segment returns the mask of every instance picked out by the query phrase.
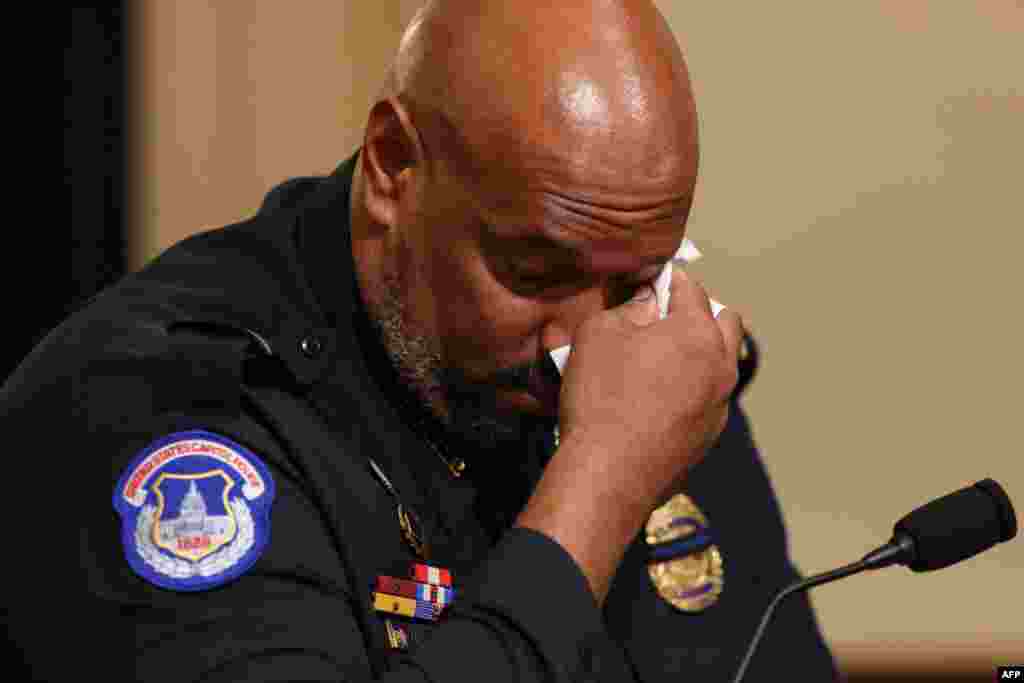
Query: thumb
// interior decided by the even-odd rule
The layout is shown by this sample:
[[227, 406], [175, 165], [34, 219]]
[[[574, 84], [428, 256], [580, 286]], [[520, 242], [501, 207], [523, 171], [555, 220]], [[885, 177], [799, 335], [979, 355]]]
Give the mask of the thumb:
[[656, 300], [655, 294], [653, 289], [650, 285], [645, 285], [636, 292], [633, 298], [626, 302], [622, 307], [624, 316], [636, 325], [644, 326], [648, 325], [658, 320]]

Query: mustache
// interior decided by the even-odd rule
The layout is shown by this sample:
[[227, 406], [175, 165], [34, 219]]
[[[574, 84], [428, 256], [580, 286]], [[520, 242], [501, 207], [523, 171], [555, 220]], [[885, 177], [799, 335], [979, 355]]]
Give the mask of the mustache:
[[536, 365], [534, 362], [522, 365], [508, 368], [501, 368], [492, 375], [492, 383], [503, 388], [525, 389], [528, 385], [531, 373], [535, 372]]

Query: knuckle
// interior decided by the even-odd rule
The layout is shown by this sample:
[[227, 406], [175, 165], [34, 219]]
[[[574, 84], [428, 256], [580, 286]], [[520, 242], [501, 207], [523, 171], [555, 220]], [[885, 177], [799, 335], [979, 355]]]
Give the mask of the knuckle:
[[723, 358], [726, 354], [724, 341], [721, 333], [714, 324], [696, 324], [687, 335], [679, 340], [679, 345], [684, 348], [687, 355], [704, 364], [709, 368], [710, 374], [714, 375], [716, 366], [721, 363]]
[[727, 346], [723, 332], [714, 319], [708, 316], [706, 324], [702, 326], [702, 334], [704, 346], [718, 357], [725, 356]]
[[586, 317], [578, 326], [576, 332], [577, 337], [584, 339], [595, 334], [608, 327], [611, 321], [610, 317], [602, 313], [597, 315]]

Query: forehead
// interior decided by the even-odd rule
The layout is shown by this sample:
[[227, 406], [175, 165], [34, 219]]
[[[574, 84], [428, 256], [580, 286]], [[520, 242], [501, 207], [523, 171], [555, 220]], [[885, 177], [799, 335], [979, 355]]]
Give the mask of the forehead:
[[696, 169], [664, 164], [659, 168], [639, 171], [599, 164], [588, 167], [556, 157], [535, 157], [516, 163], [504, 163], [482, 168], [467, 181], [469, 207], [486, 232], [507, 247], [526, 248], [567, 256], [594, 270], [634, 270], [671, 258], [683, 237], [696, 183]]

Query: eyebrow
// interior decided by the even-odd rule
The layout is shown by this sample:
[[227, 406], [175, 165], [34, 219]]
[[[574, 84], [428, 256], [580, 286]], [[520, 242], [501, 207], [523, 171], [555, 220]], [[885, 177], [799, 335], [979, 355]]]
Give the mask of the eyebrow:
[[[511, 237], [498, 235], [488, 228], [491, 233], [499, 239], [510, 239], [514, 241], [520, 241], [528, 247], [537, 247], [553, 249], [559, 252], [572, 255], [572, 263], [577, 266], [581, 264], [582, 251], [575, 247], [555, 240], [543, 233], [535, 233], [519, 237]], [[671, 260], [671, 255], [667, 260], [659, 256], [648, 259], [639, 268], [629, 271], [629, 275], [648, 269], [652, 269], [656, 266], [660, 269], [667, 261]], [[612, 271], [619, 270], [615, 268], [607, 268]]]

